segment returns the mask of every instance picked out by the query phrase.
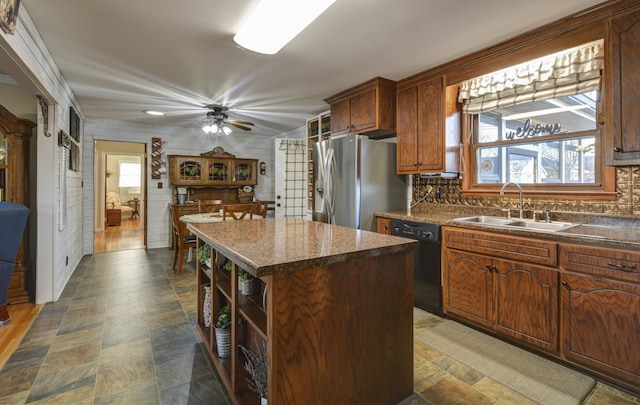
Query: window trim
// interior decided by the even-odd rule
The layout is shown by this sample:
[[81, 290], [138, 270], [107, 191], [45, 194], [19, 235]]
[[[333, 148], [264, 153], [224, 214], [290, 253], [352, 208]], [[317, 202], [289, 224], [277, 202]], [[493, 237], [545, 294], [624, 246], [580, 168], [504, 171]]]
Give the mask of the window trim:
[[[615, 189], [615, 167], [605, 165], [603, 130], [601, 123], [597, 123], [595, 134], [595, 141], [598, 152], [595, 165], [601, 169], [597, 175], [595, 184], [572, 184], [560, 183], [530, 184], [520, 184], [527, 198], [541, 199], [550, 198], [564, 198], [576, 200], [599, 200], [605, 201], [615, 200], [617, 196]], [[472, 115], [462, 113], [462, 129], [464, 134], [469, 134], [463, 141], [463, 154], [462, 159], [463, 167], [467, 169], [463, 178], [461, 194], [466, 197], [483, 196], [498, 196], [503, 183], [493, 183], [489, 184], [477, 183], [477, 168], [476, 151], [478, 147], [486, 147], [492, 145], [487, 143], [473, 145], [471, 141], [473, 136], [472, 125]], [[551, 135], [543, 137], [549, 140], [562, 138], [562, 136]], [[519, 139], [507, 142], [515, 144], [522, 143]], [[507, 146], [506, 142], [500, 142], [500, 146]], [[506, 195], [512, 192], [506, 189]], [[589, 135], [595, 131], [588, 131]]]

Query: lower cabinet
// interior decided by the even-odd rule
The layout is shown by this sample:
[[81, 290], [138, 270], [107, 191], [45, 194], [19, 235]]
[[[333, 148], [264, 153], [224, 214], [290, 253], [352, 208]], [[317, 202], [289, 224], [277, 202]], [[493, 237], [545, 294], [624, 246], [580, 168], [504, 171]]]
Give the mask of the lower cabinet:
[[528, 264], [498, 259], [466, 252], [445, 249], [444, 256], [445, 275], [443, 282], [444, 310], [449, 314], [459, 315], [473, 322], [547, 350], [556, 351], [558, 346], [557, 309], [557, 270]]
[[391, 233], [391, 224], [390, 226], [391, 221], [389, 218], [379, 217], [377, 217], [377, 233], [380, 233], [390, 235]]
[[528, 238], [450, 227], [443, 227], [443, 284], [444, 312], [453, 317], [462, 319], [501, 336], [512, 338], [533, 348], [543, 349], [545, 353], [636, 392], [640, 386], [640, 276], [640, 251], [556, 242], [543, 238]]
[[640, 387], [640, 313], [640, 252], [620, 249], [609, 249], [568, 244], [561, 244], [560, 249], [560, 264], [562, 268], [560, 292], [561, 300], [561, 353], [564, 358], [598, 371], [624, 384]]

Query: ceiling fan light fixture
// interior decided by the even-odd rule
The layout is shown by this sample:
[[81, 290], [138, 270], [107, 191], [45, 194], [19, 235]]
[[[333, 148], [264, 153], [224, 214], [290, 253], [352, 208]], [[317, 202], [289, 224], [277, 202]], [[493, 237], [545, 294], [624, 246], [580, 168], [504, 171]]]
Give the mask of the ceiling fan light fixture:
[[222, 131], [223, 131], [225, 135], [229, 135], [233, 132], [232, 131], [228, 126], [224, 126], [223, 128], [222, 126]]
[[234, 41], [243, 48], [263, 54], [275, 54], [336, 1], [334, 0], [309, 0], [305, 1], [295, 0], [261, 0], [249, 17], [234, 37]]

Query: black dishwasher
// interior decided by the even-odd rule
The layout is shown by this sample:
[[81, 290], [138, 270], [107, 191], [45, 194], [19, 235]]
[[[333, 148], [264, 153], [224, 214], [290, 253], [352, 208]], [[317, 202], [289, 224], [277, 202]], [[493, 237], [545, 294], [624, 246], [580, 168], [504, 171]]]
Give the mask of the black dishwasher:
[[391, 219], [391, 235], [400, 236], [420, 241], [419, 249], [414, 250], [414, 306], [444, 317], [442, 306], [441, 258], [441, 252], [440, 225], [396, 219]]

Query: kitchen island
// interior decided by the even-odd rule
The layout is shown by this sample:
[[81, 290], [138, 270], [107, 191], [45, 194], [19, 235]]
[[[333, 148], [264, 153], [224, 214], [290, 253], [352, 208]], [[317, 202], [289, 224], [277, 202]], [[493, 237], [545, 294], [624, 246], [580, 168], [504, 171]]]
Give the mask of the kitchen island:
[[[350, 404], [355, 403], [398, 403], [413, 393], [413, 249], [417, 247], [417, 241], [299, 219], [277, 218], [262, 220], [193, 224], [187, 226], [199, 239], [199, 244], [205, 243], [211, 246], [213, 255], [222, 255], [232, 262], [231, 272], [218, 268], [210, 269], [198, 265], [198, 328], [213, 360], [231, 396], [238, 403], [257, 403], [257, 395], [248, 389], [246, 379], [250, 376], [244, 369], [245, 360], [237, 345], [260, 349], [264, 340], [267, 350], [267, 394], [269, 403], [283, 404], [314, 403]], [[206, 313], [216, 314], [220, 306], [231, 304], [232, 319], [244, 319], [241, 323], [231, 322], [232, 357], [222, 359], [217, 355], [213, 322], [205, 322]], [[260, 287], [253, 296], [243, 296], [238, 291], [240, 267], [259, 279]], [[211, 299], [206, 301], [205, 290], [211, 288]], [[204, 308], [205, 302], [210, 302], [211, 308]]]

